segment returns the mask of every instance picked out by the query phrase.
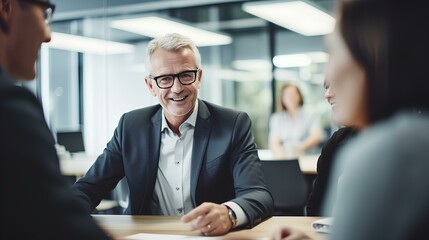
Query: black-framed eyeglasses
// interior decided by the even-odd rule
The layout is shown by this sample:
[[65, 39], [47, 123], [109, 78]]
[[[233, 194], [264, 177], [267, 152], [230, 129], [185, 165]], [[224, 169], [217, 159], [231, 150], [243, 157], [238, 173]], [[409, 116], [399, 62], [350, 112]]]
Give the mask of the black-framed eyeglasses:
[[162, 89], [166, 89], [171, 88], [174, 84], [174, 80], [177, 78], [182, 85], [188, 85], [192, 84], [196, 81], [198, 69], [194, 70], [189, 70], [185, 71], [175, 74], [167, 74], [154, 77], [155, 76], [148, 76], [155, 81], [158, 87]]
[[47, 25], [51, 24], [53, 15], [55, 10], [55, 4], [51, 3], [47, 1], [35, 0], [19, 0], [22, 2], [39, 5], [40, 6], [44, 8], [44, 16], [45, 22]]

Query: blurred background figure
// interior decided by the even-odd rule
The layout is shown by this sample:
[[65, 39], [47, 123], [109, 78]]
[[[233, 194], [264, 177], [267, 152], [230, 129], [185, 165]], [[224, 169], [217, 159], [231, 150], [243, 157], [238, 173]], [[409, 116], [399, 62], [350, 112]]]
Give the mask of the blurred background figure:
[[287, 83], [281, 88], [280, 103], [280, 111], [272, 114], [270, 118], [269, 133], [269, 148], [277, 155], [284, 156], [288, 158], [293, 158], [314, 148], [322, 141], [323, 133], [317, 116], [311, 113], [304, 108], [304, 100], [300, 89], [297, 84]]

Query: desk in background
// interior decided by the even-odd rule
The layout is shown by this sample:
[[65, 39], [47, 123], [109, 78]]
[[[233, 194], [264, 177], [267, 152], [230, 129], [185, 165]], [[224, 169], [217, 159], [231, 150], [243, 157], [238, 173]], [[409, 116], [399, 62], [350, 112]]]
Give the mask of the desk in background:
[[[80, 177], [84, 175], [94, 162], [98, 156], [76, 155], [68, 159], [64, 159], [60, 160], [60, 165], [61, 171], [63, 175]], [[320, 154], [316, 154], [312, 155], [302, 155], [298, 158], [300, 167], [304, 174], [317, 174], [317, 161]], [[270, 150], [266, 149], [259, 149], [258, 154], [261, 160], [287, 160], [287, 158], [274, 155]]]
[[67, 176], [71, 176], [80, 177], [84, 176], [89, 169], [95, 161], [97, 157], [95, 156], [90, 156], [82, 154], [78, 154], [80, 155], [73, 155], [73, 156], [69, 158], [63, 159], [60, 158], [60, 169], [63, 175]]
[[[172, 217], [164, 216], [142, 216], [120, 215], [93, 215], [94, 218], [100, 225], [104, 229], [117, 239], [123, 239], [127, 236], [140, 233], [175, 234], [193, 236], [200, 236], [198, 232], [189, 232], [186, 225], [180, 222], [180, 217], [176, 216]], [[286, 225], [296, 228], [304, 232], [314, 239], [317, 240], [321, 240], [326, 238], [326, 234], [314, 232], [311, 227], [311, 223], [320, 218], [316, 217], [279, 217], [275, 216], [263, 222], [252, 229], [245, 229], [231, 232], [223, 236], [214, 238], [212, 237], [206, 239], [245, 239], [247, 240], [265, 238], [271, 236], [272, 231], [279, 226]]]
[[320, 154], [305, 155], [301, 155], [295, 158], [287, 158], [289, 157], [275, 155], [271, 150], [267, 149], [259, 149], [258, 152], [259, 158], [260, 156], [261, 161], [268, 160], [287, 160], [298, 159], [299, 163], [301, 169], [304, 174], [314, 175], [317, 174], [317, 163], [319, 155]]

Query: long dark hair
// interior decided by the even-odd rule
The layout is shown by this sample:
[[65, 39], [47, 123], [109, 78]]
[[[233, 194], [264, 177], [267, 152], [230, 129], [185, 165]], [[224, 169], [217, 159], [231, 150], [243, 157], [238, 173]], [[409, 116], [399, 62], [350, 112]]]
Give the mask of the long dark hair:
[[429, 20], [425, 1], [411, 0], [406, 2], [395, 0], [342, 0], [339, 5], [339, 12], [338, 27], [352, 55], [365, 69], [368, 82], [367, 87], [367, 106], [370, 123], [384, 119], [401, 110], [424, 109], [429, 109], [429, 67], [427, 58], [429, 54], [429, 40], [427, 32], [429, 28]]
[[[8, 33], [9, 30], [7, 25], [2, 17], [0, 17], [0, 30], [4, 32], [2, 33]], [[10, 11], [10, 3], [9, 1], [1, 0], [0, 4], [4, 5], [3, 6], [3, 11]]]

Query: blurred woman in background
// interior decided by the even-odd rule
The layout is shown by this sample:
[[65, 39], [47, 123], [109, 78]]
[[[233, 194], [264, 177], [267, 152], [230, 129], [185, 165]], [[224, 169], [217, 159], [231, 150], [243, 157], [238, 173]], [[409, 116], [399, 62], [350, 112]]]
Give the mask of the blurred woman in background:
[[269, 147], [276, 155], [288, 157], [295, 157], [317, 146], [322, 141], [323, 133], [318, 118], [313, 114], [303, 108], [304, 102], [303, 96], [298, 86], [290, 83], [284, 85], [281, 90], [280, 104], [281, 108], [280, 111], [273, 114], [270, 119], [269, 132]]

